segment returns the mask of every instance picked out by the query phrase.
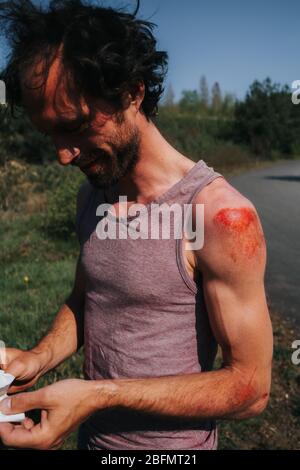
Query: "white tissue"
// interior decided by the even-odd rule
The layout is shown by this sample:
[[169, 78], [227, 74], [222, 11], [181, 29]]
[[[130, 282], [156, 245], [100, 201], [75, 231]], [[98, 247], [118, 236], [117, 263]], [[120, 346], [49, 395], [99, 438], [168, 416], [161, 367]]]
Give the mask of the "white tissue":
[[[0, 370], [0, 401], [6, 398], [7, 398], [7, 396], [6, 392], [8, 391], [9, 387], [14, 380], [15, 378], [13, 375], [6, 373], [2, 370]], [[11, 415], [4, 415], [4, 414], [0, 412], [0, 423], [3, 422], [20, 422], [24, 420], [25, 419], [25, 415], [26, 414], [22, 413]]]

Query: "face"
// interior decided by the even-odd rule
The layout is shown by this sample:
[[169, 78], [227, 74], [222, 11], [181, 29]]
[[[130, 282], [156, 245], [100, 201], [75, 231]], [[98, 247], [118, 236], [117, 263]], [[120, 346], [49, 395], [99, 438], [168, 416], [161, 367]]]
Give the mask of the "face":
[[133, 169], [138, 160], [140, 140], [140, 132], [135, 122], [135, 114], [131, 106], [124, 111], [118, 113], [115, 108], [105, 101], [87, 96], [79, 96], [75, 87], [69, 87], [70, 80], [62, 70], [61, 62], [57, 58], [52, 64], [49, 70], [47, 81], [43, 89], [37, 90], [28, 89], [25, 84], [35, 85], [35, 79], [32, 72], [38, 72], [41, 65], [37, 63], [33, 69], [27, 71], [22, 87], [23, 102], [32, 122], [39, 131], [50, 136], [55, 144], [59, 162], [63, 165], [71, 164], [80, 168], [94, 186], [105, 188], [115, 183]]

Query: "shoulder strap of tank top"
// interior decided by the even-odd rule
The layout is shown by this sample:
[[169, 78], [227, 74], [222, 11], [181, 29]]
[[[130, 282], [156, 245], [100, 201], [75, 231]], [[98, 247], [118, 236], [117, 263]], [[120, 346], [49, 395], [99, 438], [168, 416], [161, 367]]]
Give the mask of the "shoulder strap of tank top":
[[166, 193], [166, 197], [164, 197], [162, 202], [165, 202], [169, 204], [177, 203], [182, 204], [186, 204], [191, 203], [197, 193], [201, 191], [204, 187], [215, 179], [219, 177], [223, 177], [223, 175], [217, 172], [211, 167], [206, 164], [204, 160], [199, 160], [183, 178], [172, 188]]
[[217, 178], [221, 177], [224, 178], [222, 174], [216, 171], [215, 171], [213, 167], [209, 167], [203, 160], [200, 161], [204, 163], [202, 163], [198, 171], [195, 175], [193, 180], [193, 184], [191, 184], [190, 192], [189, 193], [190, 197], [187, 203], [192, 203], [196, 195], [206, 186]]

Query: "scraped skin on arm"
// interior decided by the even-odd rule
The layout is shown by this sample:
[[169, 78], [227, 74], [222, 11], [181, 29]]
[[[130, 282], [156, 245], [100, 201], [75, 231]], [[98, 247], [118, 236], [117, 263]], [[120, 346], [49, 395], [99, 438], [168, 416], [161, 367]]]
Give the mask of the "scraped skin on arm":
[[239, 412], [226, 416], [241, 419], [248, 416], [241, 404], [253, 401], [253, 397], [259, 397], [253, 407], [257, 408], [268, 401], [271, 378], [271, 366], [273, 345], [272, 338], [272, 328], [265, 294], [264, 279], [267, 252], [262, 225], [254, 205], [226, 182], [220, 179], [210, 185], [196, 198], [195, 202], [204, 204], [205, 232], [204, 230], [204, 246], [196, 252], [197, 267], [202, 274], [203, 282], [203, 291], [209, 319], [214, 335], [222, 351], [222, 369], [231, 373], [232, 379], [229, 389], [228, 399], [234, 409], [241, 407]]

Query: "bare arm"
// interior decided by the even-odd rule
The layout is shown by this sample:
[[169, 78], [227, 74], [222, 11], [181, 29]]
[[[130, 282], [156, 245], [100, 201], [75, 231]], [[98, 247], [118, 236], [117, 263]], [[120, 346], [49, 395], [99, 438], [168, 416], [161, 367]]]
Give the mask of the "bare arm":
[[83, 319], [84, 297], [84, 281], [79, 257], [77, 264], [74, 286], [71, 293], [59, 310], [55, 319], [49, 331], [45, 336], [32, 351], [39, 352], [44, 361], [43, 373], [44, 373], [54, 368], [79, 349], [83, 344]]
[[210, 321], [215, 336], [222, 349], [223, 361], [221, 370], [181, 376], [172, 376], [144, 379], [118, 379], [109, 381], [105, 388], [103, 383], [99, 383], [99, 403], [103, 403], [103, 390], [107, 392], [112, 404], [132, 409], [163, 415], [185, 418], [221, 418], [240, 419], [252, 417], [262, 412], [268, 402], [271, 379], [272, 339], [272, 329], [265, 297], [264, 278], [266, 251], [261, 225], [254, 207], [244, 198], [229, 198], [228, 204], [212, 204], [206, 213], [205, 245], [197, 254], [197, 259], [203, 278], [204, 293]]
[[[43, 373], [55, 367], [78, 350], [83, 344], [83, 320], [85, 289], [85, 280], [81, 262], [81, 253], [77, 261], [74, 284], [72, 291], [64, 303], [59, 310], [55, 319], [48, 333], [38, 344], [32, 351], [39, 352], [41, 357], [43, 357]], [[88, 187], [85, 182], [81, 187], [78, 193], [77, 200], [77, 213], [82, 211], [88, 199], [89, 195]]]

